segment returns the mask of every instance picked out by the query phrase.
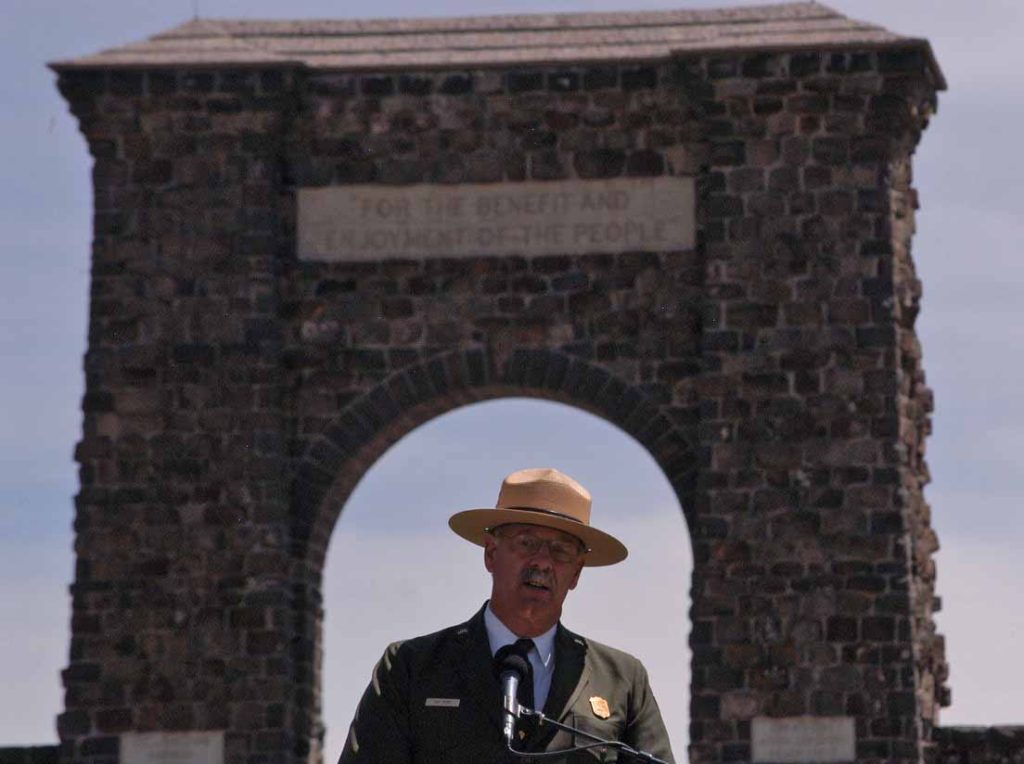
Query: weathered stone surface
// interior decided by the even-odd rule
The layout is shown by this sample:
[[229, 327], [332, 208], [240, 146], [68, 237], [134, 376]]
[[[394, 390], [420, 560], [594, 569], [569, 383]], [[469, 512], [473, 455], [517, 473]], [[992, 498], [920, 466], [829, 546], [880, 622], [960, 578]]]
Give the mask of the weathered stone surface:
[[856, 758], [855, 718], [847, 716], [802, 716], [785, 718], [755, 717], [751, 723], [751, 759], [758, 764], [792, 764], [838, 762], [853, 762]]
[[168, 732], [128, 733], [121, 735], [119, 752], [121, 761], [139, 764], [224, 764], [225, 760], [223, 731], [210, 731], [206, 732]]

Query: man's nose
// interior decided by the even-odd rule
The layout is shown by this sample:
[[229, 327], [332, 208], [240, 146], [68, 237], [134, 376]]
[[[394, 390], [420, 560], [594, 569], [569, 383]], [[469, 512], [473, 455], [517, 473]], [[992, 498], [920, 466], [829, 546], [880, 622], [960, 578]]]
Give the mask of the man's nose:
[[547, 541], [542, 541], [538, 546], [537, 551], [532, 555], [531, 559], [536, 560], [542, 560], [546, 562], [549, 567], [554, 565], [554, 559], [552, 555], [551, 544]]

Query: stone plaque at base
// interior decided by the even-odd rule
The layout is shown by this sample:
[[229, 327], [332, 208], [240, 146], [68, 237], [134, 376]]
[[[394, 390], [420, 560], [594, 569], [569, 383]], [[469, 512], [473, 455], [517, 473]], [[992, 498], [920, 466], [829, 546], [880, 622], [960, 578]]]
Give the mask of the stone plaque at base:
[[387, 186], [372, 184], [299, 189], [297, 193], [297, 247], [300, 260], [337, 261], [361, 261], [388, 258], [409, 258], [612, 253], [634, 251], [661, 252], [693, 249], [695, 238], [695, 195], [692, 177], [659, 177], [485, 184]]
[[795, 717], [779, 718], [757, 717], [752, 720], [751, 737], [752, 760], [757, 764], [802, 764], [842, 762], [854, 762], [856, 755], [855, 723], [853, 717]]
[[174, 732], [126, 733], [121, 735], [120, 746], [120, 764], [224, 764], [224, 731], [205, 731], [203, 732]]

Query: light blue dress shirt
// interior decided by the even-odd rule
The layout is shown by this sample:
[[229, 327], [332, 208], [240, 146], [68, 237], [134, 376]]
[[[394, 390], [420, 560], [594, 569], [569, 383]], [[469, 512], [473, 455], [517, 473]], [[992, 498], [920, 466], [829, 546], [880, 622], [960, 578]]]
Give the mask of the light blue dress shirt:
[[[543, 710], [550, 689], [554, 668], [554, 642], [557, 623], [543, 634], [532, 638], [535, 646], [526, 654], [533, 670], [534, 700], [537, 710]], [[489, 602], [484, 613], [484, 621], [492, 656], [503, 646], [516, 642], [520, 637], [510, 630], [493, 612]]]

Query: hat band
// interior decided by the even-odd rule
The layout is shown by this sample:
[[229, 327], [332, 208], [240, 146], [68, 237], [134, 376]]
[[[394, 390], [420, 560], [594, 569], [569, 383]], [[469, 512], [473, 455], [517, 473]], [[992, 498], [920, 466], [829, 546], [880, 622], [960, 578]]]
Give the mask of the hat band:
[[579, 519], [570, 515], [556, 511], [534, 507], [520, 506], [510, 506], [508, 507], [496, 507], [496, 509], [508, 509], [533, 512], [552, 516], [579, 524], [585, 527], [590, 527], [585, 523]]

